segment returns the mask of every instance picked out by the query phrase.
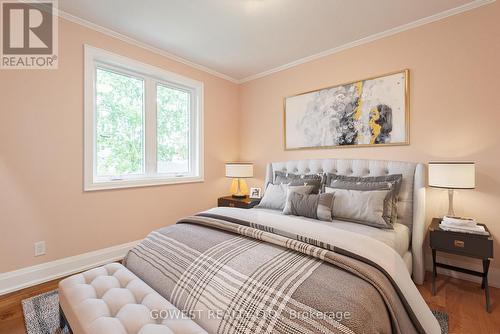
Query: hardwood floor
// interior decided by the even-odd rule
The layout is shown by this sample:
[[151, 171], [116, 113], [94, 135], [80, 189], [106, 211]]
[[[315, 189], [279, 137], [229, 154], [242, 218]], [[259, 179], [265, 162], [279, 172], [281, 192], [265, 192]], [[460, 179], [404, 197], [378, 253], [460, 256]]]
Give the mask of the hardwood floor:
[[500, 289], [490, 287], [491, 299], [491, 313], [486, 312], [484, 290], [480, 289], [480, 284], [452, 278], [442, 275], [438, 275], [436, 282], [436, 296], [432, 296], [431, 291], [431, 273], [427, 273], [425, 284], [417, 287], [431, 309], [442, 311], [448, 313], [449, 319], [449, 333], [481, 333], [496, 334], [500, 333]]
[[24, 318], [21, 303], [22, 300], [42, 293], [57, 289], [58, 283], [61, 279], [50, 281], [39, 285], [28, 288], [2, 296], [0, 296], [0, 334], [25, 334], [26, 332], [24, 322]]
[[[426, 283], [418, 288], [420, 292], [431, 309], [447, 312], [449, 317], [449, 333], [475, 333], [500, 334], [500, 289], [491, 288], [492, 313], [487, 313], [484, 306], [484, 292], [480, 288], [479, 284], [439, 275], [437, 281], [437, 294], [433, 297], [431, 293], [431, 286], [430, 273], [428, 273]], [[26, 334], [24, 323], [21, 300], [42, 293], [56, 289], [59, 279], [0, 297], [0, 334]]]

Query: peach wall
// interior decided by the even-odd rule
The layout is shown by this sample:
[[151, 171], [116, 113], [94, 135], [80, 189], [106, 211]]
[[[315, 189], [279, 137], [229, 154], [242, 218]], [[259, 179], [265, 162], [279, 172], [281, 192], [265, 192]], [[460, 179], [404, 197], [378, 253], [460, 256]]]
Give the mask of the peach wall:
[[[59, 69], [54, 71], [0, 71], [0, 273], [138, 239], [154, 229], [174, 222], [179, 217], [213, 206], [217, 197], [228, 192], [229, 183], [223, 176], [225, 161], [241, 159], [256, 162], [256, 178], [248, 184], [262, 186], [265, 162], [292, 159], [333, 157], [420, 161], [461, 159], [477, 161], [477, 189], [473, 191], [459, 191], [456, 196], [456, 213], [475, 217], [488, 224], [495, 236], [500, 236], [500, 175], [497, 170], [500, 165], [500, 104], [497, 93], [500, 74], [500, 2], [289, 69], [239, 86], [190, 67], [78, 25], [61, 20], [59, 32]], [[83, 46], [84, 42], [204, 82], [205, 89], [205, 183], [136, 188], [84, 193], [82, 189], [83, 147]], [[282, 97], [296, 93], [385, 73], [409, 67], [411, 74], [411, 145], [397, 147], [291, 151], [283, 151]], [[443, 213], [447, 207], [446, 192], [428, 189], [428, 218]], [[47, 241], [47, 255], [33, 258], [33, 243], [39, 240]], [[495, 241], [497, 259], [500, 245]], [[498, 272], [500, 265], [494, 262], [493, 267]]]
[[[0, 273], [44, 262], [139, 239], [152, 230], [174, 222], [177, 218], [215, 205], [217, 197], [228, 192], [229, 184], [224, 177], [224, 161], [237, 160], [239, 139], [237, 126], [239, 122], [238, 86], [232, 83], [73, 23], [60, 19], [59, 34], [59, 70], [0, 71]], [[83, 193], [83, 43], [101, 48], [204, 82], [205, 142], [205, 182], [201, 183], [91, 192]], [[47, 255], [39, 257], [33, 257], [33, 243], [44, 239], [47, 244]]]
[[[458, 214], [475, 217], [488, 225], [496, 238], [500, 238], [500, 106], [499, 92], [500, 68], [500, 2], [487, 6], [351, 49], [243, 84], [240, 89], [241, 113], [241, 159], [257, 162], [255, 185], [262, 186], [266, 162], [308, 158], [354, 158], [417, 161], [426, 163], [432, 160], [471, 160], [477, 162], [477, 190], [457, 191], [455, 198], [455, 208]], [[378, 148], [351, 148], [326, 150], [283, 151], [283, 120], [282, 97], [319, 88], [382, 74], [405, 68], [410, 68], [411, 118], [411, 145], [405, 146]], [[429, 188], [427, 200], [427, 214], [429, 218], [447, 212], [447, 192]], [[496, 258], [500, 258], [500, 244], [495, 240]], [[500, 267], [500, 261], [496, 260], [492, 265], [497, 271]]]

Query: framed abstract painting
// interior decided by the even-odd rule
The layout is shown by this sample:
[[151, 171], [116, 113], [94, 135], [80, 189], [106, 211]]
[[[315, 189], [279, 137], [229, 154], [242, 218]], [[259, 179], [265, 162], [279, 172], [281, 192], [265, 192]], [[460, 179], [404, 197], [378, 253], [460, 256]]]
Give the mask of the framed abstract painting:
[[409, 145], [409, 70], [403, 70], [380, 76], [303, 93], [284, 98], [284, 144], [286, 150], [325, 148], [401, 145]]

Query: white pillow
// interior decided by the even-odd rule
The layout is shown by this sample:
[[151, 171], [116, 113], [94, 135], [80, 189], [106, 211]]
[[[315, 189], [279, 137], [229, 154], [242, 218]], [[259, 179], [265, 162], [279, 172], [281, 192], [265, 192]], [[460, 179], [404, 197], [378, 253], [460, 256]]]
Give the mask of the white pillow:
[[390, 190], [371, 190], [367, 191], [343, 189], [325, 187], [325, 193], [334, 193], [334, 200], [332, 214], [334, 219], [346, 220], [380, 228], [391, 228], [393, 227], [387, 224], [383, 217], [384, 213], [384, 202], [388, 193]]
[[290, 186], [287, 184], [275, 184], [269, 183], [267, 187], [263, 197], [259, 204], [255, 208], [264, 208], [278, 210], [282, 211], [285, 207], [285, 203], [287, 202], [287, 198], [290, 192], [299, 192], [303, 194], [309, 194], [312, 190], [314, 186]]
[[284, 205], [286, 198], [286, 190], [288, 186], [285, 184], [275, 184], [269, 183], [264, 193], [264, 195], [260, 202], [256, 207], [259, 208], [264, 208], [278, 210], [283, 210]]

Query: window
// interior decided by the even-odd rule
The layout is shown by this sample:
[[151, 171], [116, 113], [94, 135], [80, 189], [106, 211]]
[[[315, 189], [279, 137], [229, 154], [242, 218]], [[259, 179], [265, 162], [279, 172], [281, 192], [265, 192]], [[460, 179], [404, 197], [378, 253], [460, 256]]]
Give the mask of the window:
[[203, 181], [202, 112], [203, 84], [199, 82], [133, 60], [85, 45], [85, 125], [84, 190], [92, 190], [187, 182]]
[[140, 175], [144, 173], [144, 80], [112, 71], [106, 68], [96, 67], [95, 109], [95, 128], [96, 150], [95, 156], [96, 174], [97, 178], [115, 178], [125, 175]]
[[159, 172], [164, 173], [189, 173], [189, 153], [190, 133], [189, 129], [190, 125], [189, 115], [190, 105], [190, 96], [189, 92], [159, 84], [156, 88], [157, 122], [157, 168]]

